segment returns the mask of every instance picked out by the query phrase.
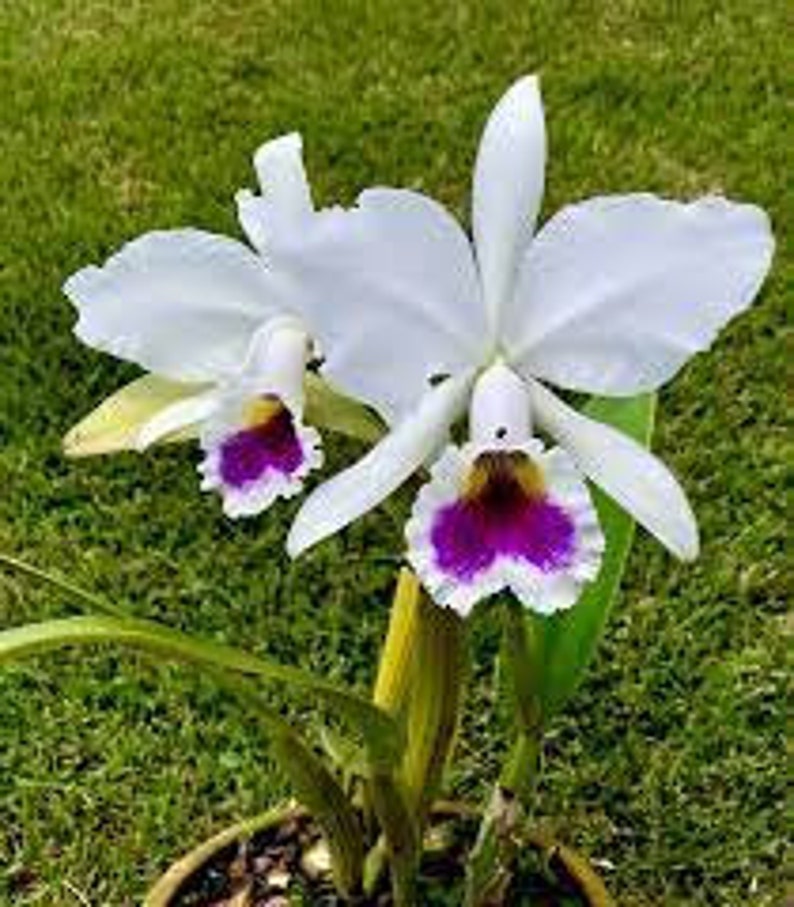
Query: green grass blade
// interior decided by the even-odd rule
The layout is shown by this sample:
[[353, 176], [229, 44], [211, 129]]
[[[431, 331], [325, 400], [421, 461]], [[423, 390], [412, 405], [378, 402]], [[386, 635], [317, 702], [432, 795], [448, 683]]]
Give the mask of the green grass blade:
[[103, 643], [116, 643], [192, 663], [210, 670], [225, 670], [245, 676], [280, 682], [291, 688], [310, 693], [338, 711], [363, 735], [373, 761], [393, 763], [400, 751], [398, 730], [392, 719], [366, 699], [296, 668], [282, 665], [225, 645], [196, 639], [150, 621], [123, 619], [101, 616], [83, 616], [31, 624], [0, 632], [0, 665], [30, 655], [64, 646]]

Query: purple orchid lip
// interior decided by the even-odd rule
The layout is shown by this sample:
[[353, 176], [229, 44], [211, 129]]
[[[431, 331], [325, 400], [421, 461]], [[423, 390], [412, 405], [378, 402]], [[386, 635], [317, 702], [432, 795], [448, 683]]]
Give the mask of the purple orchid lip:
[[574, 554], [576, 530], [572, 517], [547, 496], [541, 473], [526, 454], [520, 452], [499, 451], [481, 454], [473, 465], [463, 497], [439, 510], [433, 522], [430, 536], [438, 569], [462, 582], [471, 581], [501, 558], [524, 562], [548, 574], [566, 568]]
[[270, 403], [263, 420], [240, 430], [231, 435], [222, 442], [219, 451], [219, 472], [221, 480], [227, 487], [241, 489], [259, 480], [268, 472], [290, 477], [303, 465], [305, 457], [295, 426], [291, 411], [274, 398], [265, 398], [263, 402]]

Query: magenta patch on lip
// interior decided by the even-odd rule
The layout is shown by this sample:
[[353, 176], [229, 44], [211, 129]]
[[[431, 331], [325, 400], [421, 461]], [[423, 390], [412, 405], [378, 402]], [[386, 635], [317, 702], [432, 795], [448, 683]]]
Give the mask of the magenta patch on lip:
[[554, 572], [567, 566], [574, 552], [576, 530], [571, 517], [537, 488], [530, 461], [511, 454], [487, 454], [474, 465], [470, 491], [459, 500], [442, 508], [435, 517], [430, 535], [438, 569], [460, 581], [470, 581], [493, 565], [498, 558], [505, 558], [528, 563], [546, 573]]
[[240, 489], [260, 479], [268, 472], [275, 472], [289, 477], [304, 463], [304, 454], [296, 432], [292, 416], [286, 407], [278, 406], [268, 418], [259, 424], [238, 431], [223, 441], [219, 450], [219, 473], [222, 481], [228, 487]]

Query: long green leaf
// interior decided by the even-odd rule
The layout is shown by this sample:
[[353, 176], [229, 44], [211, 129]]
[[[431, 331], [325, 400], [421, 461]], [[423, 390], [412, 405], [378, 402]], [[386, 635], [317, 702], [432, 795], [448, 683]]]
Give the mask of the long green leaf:
[[308, 692], [340, 712], [362, 735], [368, 747], [371, 761], [393, 764], [401, 750], [400, 734], [393, 720], [365, 698], [315, 677], [297, 668], [281, 665], [222, 644], [200, 640], [150, 621], [112, 618], [103, 616], [84, 616], [44, 622], [10, 629], [0, 633], [0, 665], [25, 656], [65, 646], [98, 643], [117, 643], [196, 664], [210, 670], [221, 670], [283, 683], [289, 687]]
[[351, 711], [357, 717], [370, 707], [366, 700], [357, 701], [353, 695], [316, 681], [308, 675], [214, 643], [201, 642], [148, 622], [97, 617], [77, 617], [21, 627], [0, 633], [0, 663], [63, 645], [112, 641], [199, 665], [222, 685], [243, 698], [272, 731], [271, 749], [274, 757], [292, 783], [299, 798], [317, 822], [327, 841], [331, 855], [335, 882], [341, 894], [346, 896], [357, 890], [361, 880], [364, 850], [362, 833], [354, 810], [337, 781], [289, 722], [267, 704], [247, 677], [260, 676], [295, 683]]
[[414, 631], [414, 659], [411, 668], [411, 685], [406, 724], [407, 741], [402, 771], [411, 807], [415, 810], [419, 821], [436, 794], [457, 732], [464, 676], [464, 622], [452, 609], [438, 607], [422, 594], [419, 600]]
[[83, 589], [70, 581], [44, 570], [17, 557], [0, 552], [0, 565], [47, 584], [95, 610], [104, 613], [123, 618], [127, 616], [123, 609], [116, 606], [93, 593]]
[[420, 841], [419, 828], [411, 811], [405, 786], [391, 769], [375, 769], [370, 774], [370, 788], [374, 810], [381, 827], [390, 870], [393, 902], [400, 907], [416, 907], [416, 881], [420, 856]]
[[[587, 587], [578, 603], [571, 610], [546, 618], [532, 614], [528, 615], [537, 648], [536, 657], [542, 658], [538, 694], [545, 716], [560, 709], [575, 690], [594, 653], [610, 611], [616, 599], [634, 534], [634, 520], [606, 495], [595, 489], [594, 499], [606, 540], [606, 548], [600, 573], [596, 581]], [[655, 395], [648, 394], [628, 399], [595, 398], [584, 408], [588, 416], [618, 429], [646, 446], [650, 444], [655, 411]]]
[[277, 734], [271, 745], [274, 755], [288, 776], [300, 801], [309, 811], [323, 832], [329, 847], [335, 883], [341, 895], [348, 897], [359, 889], [362, 877], [364, 853], [362, 829], [355, 811], [340, 785], [324, 764], [295, 733]]

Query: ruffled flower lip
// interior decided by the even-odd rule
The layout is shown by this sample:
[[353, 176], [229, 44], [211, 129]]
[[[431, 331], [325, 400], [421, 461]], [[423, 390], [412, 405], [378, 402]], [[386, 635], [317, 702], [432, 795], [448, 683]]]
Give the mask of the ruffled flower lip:
[[508, 589], [528, 608], [545, 615], [574, 605], [584, 584], [595, 578], [600, 566], [605, 541], [587, 488], [570, 457], [558, 447], [547, 452], [539, 441], [532, 439], [522, 444], [483, 445], [473, 441], [462, 448], [449, 446], [432, 468], [430, 481], [421, 489], [406, 530], [409, 561], [436, 602], [466, 616], [478, 602]]
[[249, 425], [233, 433], [220, 444], [218, 468], [219, 476], [225, 486], [241, 490], [251, 483], [259, 481], [266, 472], [274, 472], [284, 476], [291, 476], [299, 470], [306, 458], [290, 412], [276, 397], [268, 396], [260, 398], [250, 406]]
[[201, 441], [206, 455], [198, 470], [203, 474], [203, 490], [216, 490], [222, 495], [225, 514], [231, 517], [254, 516], [266, 509], [278, 498], [288, 498], [300, 492], [307, 474], [323, 464], [320, 436], [313, 428], [303, 425], [289, 407], [276, 395], [267, 394], [252, 398], [239, 407], [233, 406], [223, 419], [208, 427]]
[[543, 477], [538, 467], [523, 452], [491, 451], [479, 455], [473, 464], [462, 498], [446, 505], [438, 512], [432, 526], [430, 536], [439, 570], [460, 581], [470, 581], [501, 558], [522, 561], [545, 573], [558, 571], [568, 565], [575, 550], [576, 528], [573, 519], [558, 505], [546, 495]]

